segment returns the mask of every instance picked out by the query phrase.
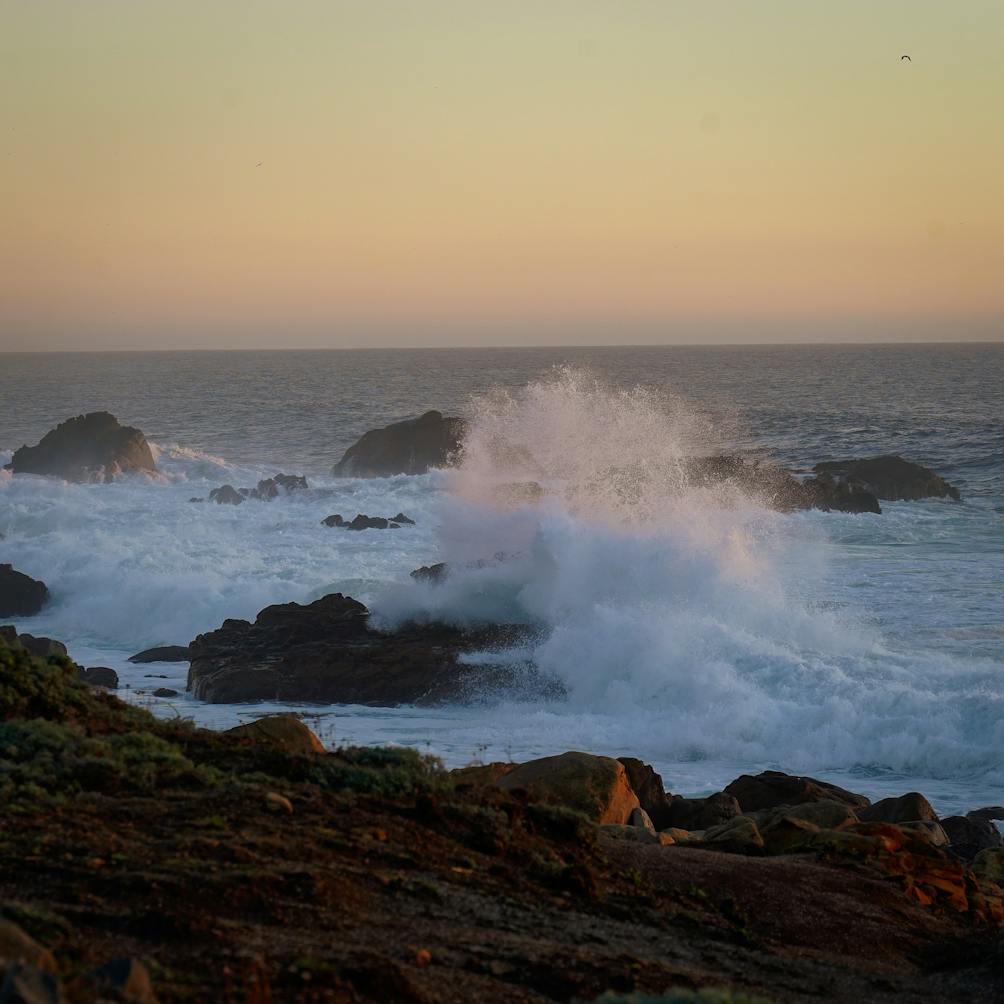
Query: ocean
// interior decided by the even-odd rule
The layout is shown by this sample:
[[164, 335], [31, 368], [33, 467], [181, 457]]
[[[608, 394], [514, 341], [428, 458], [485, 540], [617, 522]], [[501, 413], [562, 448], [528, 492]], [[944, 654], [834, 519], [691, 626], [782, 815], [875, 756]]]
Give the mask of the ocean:
[[[47, 582], [53, 599], [40, 616], [15, 622], [19, 630], [62, 639], [79, 663], [115, 667], [134, 702], [213, 727], [231, 726], [277, 705], [207, 706], [188, 697], [154, 698], [157, 686], [184, 690], [185, 664], [131, 665], [127, 655], [154, 644], [183, 644], [229, 617], [250, 618], [270, 602], [307, 601], [336, 590], [362, 600], [387, 625], [408, 617], [524, 620], [546, 626], [545, 638], [528, 655], [565, 684], [567, 698], [549, 703], [508, 694], [449, 708], [298, 707], [327, 744], [402, 743], [439, 755], [447, 765], [539, 756], [571, 749], [638, 756], [654, 764], [674, 793], [707, 794], [741, 773], [769, 768], [818, 775], [874, 797], [920, 789], [943, 814], [1004, 801], [1004, 344], [905, 346], [807, 346], [35, 354], [0, 354], [0, 463], [69, 416], [102, 409], [143, 430], [155, 448], [160, 475], [89, 486], [0, 472], [0, 560]], [[672, 491], [660, 474], [685, 454], [714, 448], [761, 452], [803, 474], [820, 460], [894, 453], [933, 468], [961, 490], [964, 501], [883, 502], [883, 514], [769, 513], [748, 499]], [[330, 468], [363, 432], [432, 408], [471, 419], [472, 444], [460, 470], [371, 480], [335, 479]], [[507, 480], [490, 445], [502, 441], [519, 449], [548, 493], [537, 505], [502, 506], [487, 488]], [[309, 492], [233, 507], [188, 502], [220, 485], [250, 486], [277, 472], [307, 475]], [[412, 582], [411, 569], [445, 559], [458, 565], [501, 552], [511, 556], [438, 589]], [[329, 513], [392, 515], [402, 510], [416, 526], [351, 534], [320, 525]]]

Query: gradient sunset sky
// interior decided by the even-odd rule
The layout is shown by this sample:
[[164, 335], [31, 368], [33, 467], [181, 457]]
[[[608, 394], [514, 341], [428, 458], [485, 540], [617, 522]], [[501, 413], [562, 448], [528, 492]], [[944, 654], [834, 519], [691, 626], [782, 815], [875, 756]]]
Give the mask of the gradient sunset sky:
[[191, 2], [184, 0], [0, 0], [0, 350], [869, 340], [1004, 339], [1004, 8], [1001, 0], [759, 0], [590, 0]]

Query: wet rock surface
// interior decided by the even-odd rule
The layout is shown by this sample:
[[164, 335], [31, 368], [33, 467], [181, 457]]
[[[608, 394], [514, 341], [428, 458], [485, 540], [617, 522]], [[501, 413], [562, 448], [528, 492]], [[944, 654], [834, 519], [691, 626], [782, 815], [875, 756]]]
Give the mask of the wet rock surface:
[[887, 455], [871, 458], [831, 461], [815, 464], [814, 472], [847, 482], [857, 482], [880, 499], [893, 501], [916, 500], [933, 497], [961, 500], [960, 491], [933, 471], [896, 455]]
[[335, 477], [382, 477], [403, 474], [422, 474], [433, 468], [438, 468], [450, 465], [459, 451], [464, 431], [463, 420], [453, 417], [444, 417], [439, 411], [430, 411], [417, 418], [407, 420], [365, 433], [343, 456], [333, 469]]
[[15, 569], [9, 564], [0, 564], [0, 617], [22, 617], [33, 616], [40, 612], [49, 599], [49, 591], [45, 583]]
[[140, 429], [121, 425], [109, 412], [95, 412], [66, 420], [44, 436], [36, 446], [23, 446], [14, 453], [6, 468], [16, 474], [33, 474], [53, 476], [76, 482], [110, 481], [120, 474], [130, 472], [152, 472], [156, 469], [152, 451]]
[[137, 664], [143, 664], [155, 662], [182, 662], [189, 661], [189, 651], [188, 646], [168, 645], [155, 647], [144, 650], [129, 657], [128, 661]]

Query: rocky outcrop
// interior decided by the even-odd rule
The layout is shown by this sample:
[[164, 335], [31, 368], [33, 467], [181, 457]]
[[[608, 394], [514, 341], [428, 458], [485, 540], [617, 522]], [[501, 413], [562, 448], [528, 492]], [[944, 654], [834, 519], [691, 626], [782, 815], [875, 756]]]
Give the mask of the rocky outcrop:
[[666, 817], [666, 826], [688, 830], [703, 830], [721, 825], [741, 813], [741, 808], [736, 798], [723, 792], [719, 792], [702, 799], [674, 797], [669, 805]]
[[[236, 488], [228, 484], [212, 490], [209, 495], [209, 500], [221, 504], [238, 505], [249, 499], [260, 501], [271, 501], [283, 495], [307, 490], [309, 486], [305, 477], [279, 473], [270, 478], [259, 481], [255, 488]], [[191, 498], [190, 502], [201, 502], [202, 498]]]
[[648, 764], [634, 757], [618, 757], [625, 770], [628, 782], [638, 798], [640, 806], [657, 830], [664, 829], [671, 825], [669, 821], [671, 799], [665, 790], [661, 776]]
[[241, 505], [244, 501], [244, 496], [236, 489], [228, 484], [212, 490], [209, 495], [209, 500], [220, 505]]
[[114, 416], [106, 412], [95, 412], [69, 419], [45, 435], [35, 447], [23, 446], [15, 452], [7, 468], [17, 475], [22, 473], [54, 476], [76, 482], [110, 481], [119, 474], [133, 471], [152, 472], [156, 470], [154, 459], [146, 438], [139, 429], [120, 425]]
[[941, 820], [941, 825], [950, 842], [950, 849], [961, 858], [972, 859], [983, 850], [994, 849], [1002, 846], [1002, 838], [1000, 833], [990, 820], [960, 816], [952, 816]]
[[111, 689], [117, 689], [119, 685], [118, 674], [112, 668], [99, 666], [86, 668], [81, 667], [78, 672], [79, 678], [89, 685]]
[[400, 513], [393, 517], [372, 517], [365, 514], [359, 514], [350, 521], [346, 521], [340, 514], [332, 514], [321, 521], [323, 525], [334, 528], [354, 530], [399, 528], [403, 525], [415, 525], [415, 521]]
[[885, 798], [859, 811], [858, 816], [862, 822], [886, 822], [897, 823], [921, 821], [938, 823], [938, 817], [933, 808], [925, 797], [918, 792], [911, 792], [901, 796]]
[[777, 771], [765, 771], [757, 775], [744, 775], [729, 784], [723, 791], [735, 797], [744, 813], [785, 805], [796, 805], [808, 802], [828, 800], [840, 802], [855, 809], [864, 808], [870, 805], [870, 800], [863, 796], [848, 791], [830, 783], [807, 777], [790, 775]]
[[19, 647], [24, 649], [32, 655], [42, 658], [53, 656], [67, 657], [67, 649], [61, 642], [45, 637], [37, 637], [27, 633], [18, 634], [13, 625], [0, 626], [0, 640], [10, 647]]
[[226, 730], [225, 734], [252, 743], [268, 745], [292, 754], [310, 754], [325, 753], [325, 748], [314, 732], [293, 714], [275, 714], [265, 716], [255, 721]]
[[188, 646], [168, 645], [155, 647], [144, 650], [129, 657], [128, 661], [135, 664], [141, 664], [157, 662], [189, 662], [189, 651]]
[[49, 598], [49, 592], [45, 583], [16, 570], [9, 564], [0, 564], [0, 617], [23, 617], [38, 614]]
[[347, 451], [333, 469], [333, 474], [338, 477], [382, 477], [403, 474], [413, 475], [426, 473], [429, 469], [448, 466], [459, 452], [464, 432], [464, 421], [455, 417], [444, 417], [439, 411], [429, 411], [421, 416], [367, 432]]
[[602, 824], [627, 824], [634, 810], [639, 809], [639, 800], [628, 782], [624, 765], [615, 759], [574, 751], [555, 756], [542, 758], [522, 764], [499, 779], [496, 786], [508, 790], [523, 790], [540, 799], [554, 802], [583, 813], [594, 822]]
[[818, 474], [847, 482], [857, 482], [880, 499], [889, 501], [916, 500], [932, 497], [961, 499], [960, 491], [931, 470], [896, 455], [887, 455], [872, 458], [831, 461], [816, 464], [813, 470]]
[[425, 704], [467, 700], [486, 687], [518, 686], [540, 693], [555, 694], [555, 684], [539, 677], [531, 667], [500, 662], [496, 665], [464, 665], [458, 660], [463, 653], [504, 648], [527, 638], [528, 629], [521, 626], [496, 626], [467, 630], [443, 624], [408, 624], [388, 634], [371, 628], [367, 609], [352, 598], [333, 593], [309, 604], [286, 603], [262, 609], [254, 623], [229, 619], [217, 630], [199, 636], [190, 644], [189, 688], [196, 697], [215, 703], [263, 700], [307, 701], [380, 705]]

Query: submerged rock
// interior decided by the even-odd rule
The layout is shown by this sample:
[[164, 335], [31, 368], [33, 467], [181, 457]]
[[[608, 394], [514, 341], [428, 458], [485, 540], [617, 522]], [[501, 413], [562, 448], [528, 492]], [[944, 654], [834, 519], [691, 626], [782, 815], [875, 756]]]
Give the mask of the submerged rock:
[[421, 416], [367, 432], [347, 451], [333, 469], [334, 477], [382, 477], [403, 474], [413, 475], [426, 473], [429, 469], [448, 466], [459, 451], [464, 431], [464, 421], [454, 417], [444, 417], [439, 411], [429, 411]]
[[209, 494], [209, 500], [220, 505], [239, 505], [244, 502], [245, 496], [243, 495], [231, 485], [227, 484], [215, 489], [211, 490]]
[[182, 662], [189, 661], [189, 651], [188, 646], [168, 645], [155, 647], [144, 650], [129, 657], [128, 661], [135, 664], [141, 664], [157, 662]]
[[467, 630], [439, 623], [405, 625], [392, 632], [380, 632], [369, 626], [369, 612], [360, 602], [340, 594], [332, 594], [305, 605], [290, 603], [266, 607], [253, 623], [229, 618], [219, 629], [199, 636], [191, 643], [188, 687], [198, 698], [215, 703], [262, 700], [303, 701], [389, 705], [413, 703], [428, 704], [469, 699], [482, 687], [528, 687], [534, 694], [553, 694], [556, 686], [524, 664], [514, 665], [503, 659], [488, 665], [465, 665], [458, 660], [462, 654], [509, 647], [526, 640], [531, 629], [518, 625], [495, 625]]
[[106, 412], [95, 412], [67, 420], [45, 435], [35, 447], [23, 446], [15, 452], [6, 468], [17, 474], [25, 473], [54, 476], [76, 482], [111, 481], [116, 475], [131, 471], [152, 472], [156, 470], [154, 459], [146, 438], [139, 429], [120, 425], [116, 417]]
[[816, 464], [813, 470], [818, 474], [844, 481], [858, 482], [880, 499], [892, 501], [905, 500], [917, 500], [932, 497], [944, 497], [961, 500], [960, 491], [931, 470], [894, 454], [872, 458], [831, 461]]
[[49, 591], [45, 583], [16, 570], [9, 564], [0, 564], [0, 617], [20, 617], [33, 616], [39, 612], [49, 599]]

